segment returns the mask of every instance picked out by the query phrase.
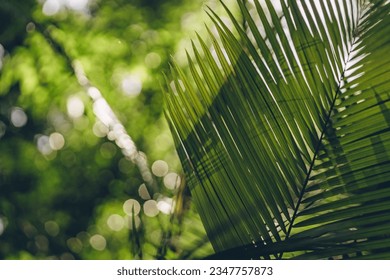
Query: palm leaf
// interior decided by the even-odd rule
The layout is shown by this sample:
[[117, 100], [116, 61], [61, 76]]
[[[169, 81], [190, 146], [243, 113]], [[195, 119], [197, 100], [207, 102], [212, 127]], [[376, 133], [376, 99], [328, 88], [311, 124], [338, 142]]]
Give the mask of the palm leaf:
[[[390, 69], [390, 22], [388, 1], [333, 0], [315, 1], [255, 1], [252, 8], [238, 1], [246, 25], [245, 30], [225, 6], [235, 29], [234, 33], [213, 11], [209, 12], [218, 32], [218, 38], [210, 32], [211, 47], [198, 35], [198, 46], [193, 42], [193, 56], [188, 55], [189, 75], [174, 63], [172, 70], [173, 81], [166, 95], [166, 113], [191, 191], [209, 237], [219, 258], [229, 257], [233, 254], [239, 258], [390, 258]], [[282, 15], [275, 8], [275, 2], [281, 7]]]

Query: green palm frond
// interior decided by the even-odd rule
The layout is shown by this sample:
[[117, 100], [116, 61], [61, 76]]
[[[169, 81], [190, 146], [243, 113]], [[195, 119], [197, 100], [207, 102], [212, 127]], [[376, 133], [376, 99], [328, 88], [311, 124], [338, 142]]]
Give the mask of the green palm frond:
[[390, 5], [388, 1], [333, 0], [269, 1], [254, 1], [252, 8], [238, 1], [246, 25], [245, 29], [226, 8], [234, 28], [233, 32], [213, 11], [209, 12], [218, 32], [218, 37], [209, 31], [213, 46], [209, 46], [198, 36], [199, 47], [193, 44], [193, 56], [188, 55], [189, 76], [175, 64], [172, 68], [173, 80], [166, 95], [166, 113], [195, 203], [214, 248], [221, 258], [233, 253], [243, 258], [390, 258], [390, 35]]

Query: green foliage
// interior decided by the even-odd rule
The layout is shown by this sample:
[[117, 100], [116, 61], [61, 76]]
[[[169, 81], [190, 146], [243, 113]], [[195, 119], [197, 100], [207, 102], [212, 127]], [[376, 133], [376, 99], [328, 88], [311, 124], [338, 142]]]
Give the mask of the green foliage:
[[[40, 4], [34, 1], [19, 10], [19, 0], [0, 4], [0, 47], [4, 47], [4, 54], [0, 52], [0, 251], [0, 259], [86, 259], [179, 258], [183, 255], [199, 258], [213, 252], [194, 208], [187, 203], [172, 214], [168, 208], [180, 202], [189, 200], [188, 192], [181, 196], [176, 182], [164, 183], [166, 175], [172, 179], [180, 173], [180, 166], [163, 113], [159, 76], [163, 69], [167, 67], [169, 54], [174, 52], [184, 32], [180, 21], [183, 13], [193, 12], [194, 7], [200, 8], [200, 1], [144, 1], [91, 1], [87, 10], [79, 11], [64, 6], [55, 13], [46, 10], [45, 1]], [[104, 135], [107, 128], [94, 116], [92, 103], [73, 72], [72, 65], [76, 60], [81, 63], [92, 85], [99, 89], [140, 150], [146, 153], [151, 166], [156, 160], [164, 160], [168, 165], [167, 173], [155, 177], [158, 187], [157, 192], [141, 196], [142, 177], [135, 165], [121, 154], [121, 149]], [[151, 217], [146, 215], [143, 207], [148, 200], [165, 203], [166, 211]], [[124, 211], [124, 203], [130, 199], [137, 201], [142, 209], [136, 217]], [[193, 236], [184, 229], [196, 225], [197, 235]], [[11, 21], [3, 21], [5, 12], [12, 17]]]
[[217, 32], [208, 31], [212, 42], [211, 47], [198, 35], [198, 45], [193, 44], [193, 55], [188, 54], [189, 74], [176, 64], [172, 68], [173, 81], [167, 80], [169, 91], [166, 95], [167, 116], [194, 200], [218, 258], [295, 258], [312, 259], [335, 258], [367, 259], [390, 258], [389, 211], [390, 190], [389, 83], [390, 63], [389, 59], [390, 5], [388, 1], [256, 1], [246, 4], [237, 0], [244, 19], [244, 27], [229, 11], [230, 24], [209, 10]]

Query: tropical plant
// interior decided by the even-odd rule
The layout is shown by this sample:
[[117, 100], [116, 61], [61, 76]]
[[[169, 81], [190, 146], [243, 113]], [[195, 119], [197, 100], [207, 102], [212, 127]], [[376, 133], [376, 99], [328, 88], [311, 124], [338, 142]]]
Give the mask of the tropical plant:
[[290, 258], [313, 259], [336, 258], [367, 259], [390, 258], [390, 58], [390, 1], [332, 0], [294, 0], [255, 1], [237, 1], [244, 20], [244, 25], [225, 7], [230, 19], [230, 26], [210, 9], [209, 13], [215, 24], [216, 33], [209, 30], [212, 47], [198, 35], [198, 45], [193, 42], [193, 55], [188, 54], [188, 74], [173, 61], [172, 80], [167, 79], [166, 112], [192, 195], [218, 258]]

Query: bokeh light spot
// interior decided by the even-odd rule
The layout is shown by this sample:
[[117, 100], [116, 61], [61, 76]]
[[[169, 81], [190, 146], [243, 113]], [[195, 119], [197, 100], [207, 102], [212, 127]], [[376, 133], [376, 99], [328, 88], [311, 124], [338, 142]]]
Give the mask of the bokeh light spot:
[[142, 89], [142, 82], [140, 78], [138, 76], [134, 75], [127, 75], [122, 79], [121, 84], [121, 88], [125, 95], [132, 97], [138, 96], [140, 93]]
[[154, 200], [149, 200], [144, 203], [143, 208], [145, 215], [146, 215], [150, 217], [154, 217], [158, 215], [159, 211], [159, 210], [157, 206], [157, 202]]
[[160, 55], [154, 52], [150, 52], [152, 53], [148, 53], [145, 58], [145, 63], [147, 67], [152, 68], [157, 68], [161, 63], [161, 59]]
[[65, 143], [65, 140], [61, 133], [55, 132], [51, 134], [50, 134], [49, 138], [49, 142], [51, 149], [55, 150], [59, 150], [63, 148]]
[[30, 23], [27, 23], [26, 27], [26, 31], [29, 33], [33, 32], [34, 30], [35, 32], [36, 27], [34, 23], [32, 22], [28, 22]]
[[91, 245], [95, 250], [102, 251], [106, 248], [106, 240], [102, 235], [96, 234], [89, 239]]
[[180, 177], [177, 173], [171, 172], [164, 176], [163, 182], [165, 187], [171, 190], [173, 190], [180, 186], [181, 181]]
[[60, 2], [59, 0], [48, 0], [43, 4], [42, 11], [45, 15], [50, 16], [54, 15], [59, 12], [61, 7]]
[[73, 252], [76, 253], [80, 253], [82, 251], [83, 245], [80, 239], [73, 237], [71, 238], [69, 238], [66, 243], [67, 243], [68, 248]]
[[120, 231], [124, 226], [124, 221], [123, 217], [117, 214], [113, 214], [112, 216], [111, 214], [107, 220], [107, 224], [110, 229], [114, 231]]
[[100, 98], [94, 102], [93, 107], [93, 111], [102, 123], [108, 127], [113, 123], [113, 119], [114, 119], [113, 113], [109, 105], [105, 99], [101, 98]]
[[80, 231], [82, 232], [79, 232], [76, 236], [81, 242], [85, 244], [89, 242], [90, 237], [91, 237], [89, 233], [85, 231]]
[[103, 123], [99, 121], [98, 121], [94, 124], [93, 129], [93, 133], [98, 137], [103, 138], [101, 137], [106, 137], [109, 132], [109, 128]]
[[125, 217], [126, 223], [126, 227], [131, 230], [133, 229], [133, 221], [135, 226], [138, 229], [141, 224], [141, 220], [139, 216], [132, 217], [128, 216]]
[[86, 9], [88, 4], [88, 0], [67, 0], [67, 6], [72, 9], [78, 11], [82, 11]]
[[100, 91], [95, 87], [89, 87], [87, 91], [88, 95], [94, 100], [96, 100], [101, 97], [102, 97]]
[[11, 114], [10, 118], [12, 123], [15, 127], [22, 127], [26, 124], [28, 119], [27, 116], [24, 111], [20, 108], [15, 107], [11, 109]]
[[132, 216], [134, 212], [134, 215], [138, 215], [140, 211], [141, 207], [138, 201], [134, 199], [128, 199], [128, 200], [124, 202], [123, 206], [123, 210], [128, 216]]
[[173, 199], [166, 197], [164, 198], [159, 200], [157, 204], [157, 207], [162, 213], [167, 214], [171, 214], [173, 210]]
[[69, 117], [70, 117], [74, 119], [81, 117], [84, 113], [85, 107], [83, 101], [77, 96], [70, 96], [67, 101], [67, 110]]
[[141, 184], [138, 190], [138, 192], [141, 198], [145, 200], [147, 200], [151, 199], [151, 197], [147, 188], [145, 184], [143, 184], [145, 183]]
[[161, 160], [156, 160], [152, 165], [152, 171], [154, 175], [158, 177], [162, 177], [166, 175], [167, 174], [169, 169], [168, 165], [165, 161]]
[[37, 143], [37, 147], [40, 152], [44, 155], [49, 155], [52, 151], [52, 149], [50, 145], [50, 141], [49, 137], [45, 135], [42, 135], [38, 137]]
[[58, 225], [55, 221], [47, 221], [46, 223], [45, 221], [44, 227], [46, 231], [50, 236], [54, 237], [58, 235], [60, 230], [59, 226]]

